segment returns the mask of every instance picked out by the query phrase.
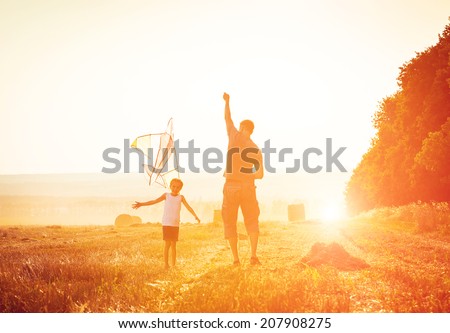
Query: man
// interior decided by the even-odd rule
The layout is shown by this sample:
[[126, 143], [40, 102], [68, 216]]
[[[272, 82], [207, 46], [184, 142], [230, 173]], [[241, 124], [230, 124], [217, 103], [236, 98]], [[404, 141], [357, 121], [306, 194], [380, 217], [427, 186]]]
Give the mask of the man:
[[264, 172], [263, 173], [262, 155], [260, 150], [256, 144], [250, 138], [254, 128], [253, 122], [249, 120], [245, 120], [240, 123], [239, 131], [237, 130], [232, 120], [229, 103], [229, 95], [225, 92], [223, 96], [225, 102], [225, 119], [228, 137], [229, 138], [226, 169], [224, 175], [226, 179], [223, 191], [222, 215], [224, 224], [224, 230], [225, 238], [228, 239], [234, 260], [235, 265], [240, 265], [238, 250], [237, 220], [239, 207], [241, 207], [245, 226], [250, 239], [251, 249], [251, 256], [250, 263], [254, 265], [260, 264], [257, 255], [257, 248], [259, 233], [259, 215], [260, 211], [256, 197], [256, 188], [253, 180], [263, 178]]

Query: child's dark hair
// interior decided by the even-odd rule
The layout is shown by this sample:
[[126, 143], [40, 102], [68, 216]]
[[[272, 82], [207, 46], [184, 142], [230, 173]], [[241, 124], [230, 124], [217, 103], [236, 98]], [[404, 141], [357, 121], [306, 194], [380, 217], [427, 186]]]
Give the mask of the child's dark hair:
[[183, 183], [181, 179], [177, 178], [173, 178], [170, 183], [171, 186], [173, 184], [171, 183], [178, 182], [180, 184], [181, 188], [182, 188], [184, 184]]

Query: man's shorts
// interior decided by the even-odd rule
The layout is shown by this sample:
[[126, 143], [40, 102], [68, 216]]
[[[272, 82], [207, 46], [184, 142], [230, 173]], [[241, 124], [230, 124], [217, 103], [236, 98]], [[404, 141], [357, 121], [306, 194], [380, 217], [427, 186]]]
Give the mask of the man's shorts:
[[179, 231], [179, 227], [168, 226], [164, 226], [162, 227], [163, 231], [163, 240], [168, 241], [178, 241]]
[[227, 180], [224, 186], [223, 191], [222, 218], [223, 218], [225, 239], [237, 237], [237, 220], [239, 207], [241, 208], [244, 219], [244, 223], [248, 234], [259, 234], [259, 217], [260, 211], [256, 195], [256, 188], [253, 182], [247, 182], [231, 181]]

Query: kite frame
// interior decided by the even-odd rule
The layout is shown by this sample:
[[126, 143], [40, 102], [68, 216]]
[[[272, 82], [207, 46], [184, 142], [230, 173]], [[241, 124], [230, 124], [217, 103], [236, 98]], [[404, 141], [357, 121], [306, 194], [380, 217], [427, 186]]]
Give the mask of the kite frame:
[[[180, 178], [178, 157], [176, 149], [174, 143], [175, 142], [173, 132], [173, 118], [170, 118], [167, 125], [165, 132], [159, 133], [151, 133], [143, 135], [138, 136], [132, 143], [131, 147], [140, 151], [149, 159], [148, 152], [144, 152], [141, 148], [133, 147], [134, 143], [138, 141], [139, 138], [155, 136], [160, 136], [159, 149], [155, 160], [151, 157], [151, 162], [154, 164], [158, 163], [160, 155], [163, 154], [161, 162], [159, 162], [163, 164], [160, 168], [156, 168], [155, 165], [152, 165], [145, 163], [143, 165], [146, 172], [149, 177], [149, 186], [154, 183], [157, 183], [165, 188], [169, 188], [170, 184], [167, 183], [164, 176], [173, 172], [177, 172], [177, 177], [175, 178]], [[174, 146], [170, 148], [161, 148], [161, 139], [164, 135], [168, 135]], [[174, 161], [173, 162], [174, 168], [165, 172], [162, 172], [167, 165], [172, 155], [173, 154]], [[154, 173], [157, 177], [152, 181]], [[170, 126], [170, 133], [168, 130]], [[159, 181], [161, 178], [161, 182]]]

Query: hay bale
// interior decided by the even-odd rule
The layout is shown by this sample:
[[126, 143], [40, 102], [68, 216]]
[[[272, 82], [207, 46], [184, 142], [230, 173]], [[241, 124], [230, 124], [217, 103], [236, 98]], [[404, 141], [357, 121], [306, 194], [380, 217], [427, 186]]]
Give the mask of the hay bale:
[[131, 217], [133, 221], [133, 225], [142, 225], [142, 219], [138, 216], [131, 216]]
[[121, 214], [117, 216], [115, 220], [115, 226], [118, 227], [124, 227], [129, 226], [133, 224], [133, 219], [130, 215], [126, 214]]
[[315, 243], [312, 247], [310, 251], [306, 256], [302, 258], [301, 262], [311, 266], [317, 267], [321, 265], [327, 265], [332, 266], [340, 270], [348, 271], [364, 269], [370, 267], [364, 260], [352, 256], [339, 244], [334, 242], [330, 244], [320, 243]]
[[304, 221], [305, 219], [305, 208], [304, 204], [295, 204], [293, 205], [288, 205], [288, 221], [292, 222], [297, 221]]

